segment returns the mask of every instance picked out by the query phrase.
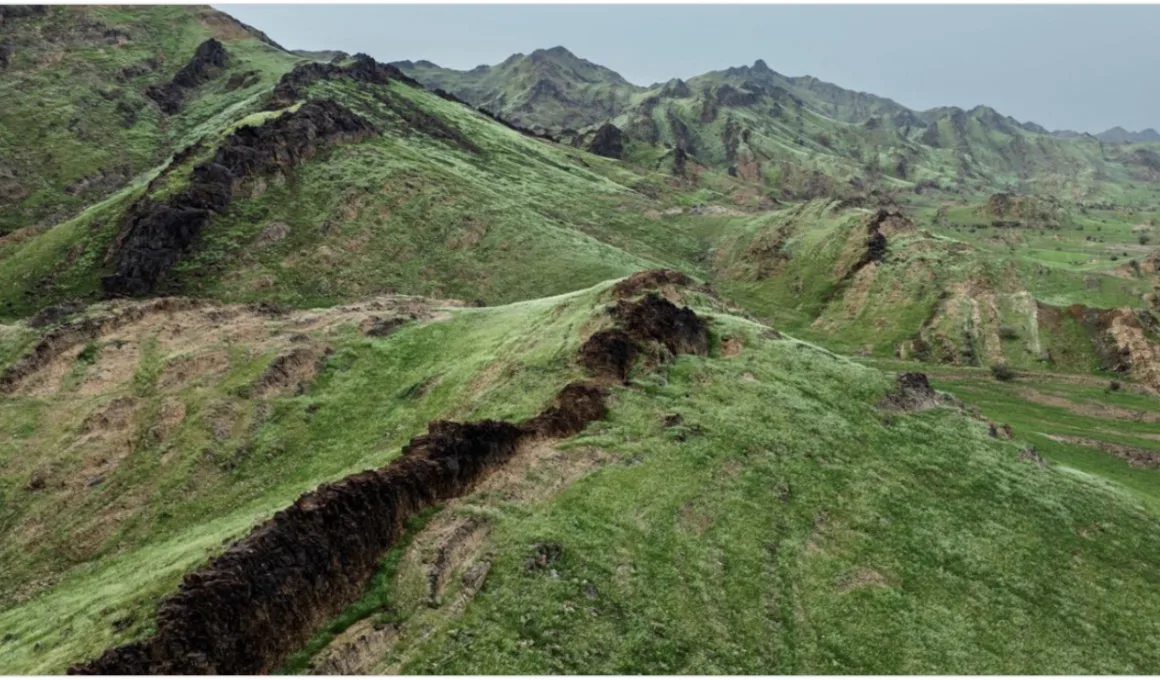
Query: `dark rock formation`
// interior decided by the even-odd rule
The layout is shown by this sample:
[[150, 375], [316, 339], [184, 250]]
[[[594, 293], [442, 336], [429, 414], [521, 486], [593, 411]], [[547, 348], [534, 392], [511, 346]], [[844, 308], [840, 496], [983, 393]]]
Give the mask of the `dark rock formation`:
[[47, 11], [47, 5], [0, 5], [0, 26], [12, 20], [36, 16], [43, 16]]
[[14, 48], [11, 41], [0, 42], [0, 70], [7, 69], [14, 54]]
[[623, 158], [624, 150], [624, 139], [621, 130], [611, 123], [606, 123], [598, 129], [587, 150], [591, 153], [610, 158], [619, 159]]
[[926, 375], [918, 372], [910, 372], [901, 374], [897, 377], [895, 389], [883, 397], [877, 407], [887, 410], [909, 412], [921, 411], [942, 404], [942, 400], [930, 385]]
[[313, 62], [299, 65], [282, 76], [266, 103], [266, 109], [271, 110], [284, 108], [305, 97], [305, 88], [314, 83], [335, 78], [345, 78], [363, 83], [384, 85], [394, 80], [419, 88], [423, 87], [418, 82], [407, 76], [396, 67], [378, 62], [368, 55], [360, 53], [356, 55], [350, 65], [343, 66], [338, 64]]
[[242, 127], [224, 140], [212, 159], [194, 168], [189, 187], [160, 203], [144, 197], [128, 209], [121, 232], [114, 246], [116, 273], [103, 279], [104, 290], [110, 296], [131, 296], [151, 293], [162, 277], [194, 242], [213, 214], [223, 212], [243, 180], [270, 171], [289, 168], [312, 156], [322, 144], [360, 140], [376, 132], [371, 124], [333, 101], [315, 100], [305, 104], [296, 112], [284, 114], [258, 127]]
[[678, 177], [685, 177], [686, 167], [688, 156], [684, 148], [678, 146], [674, 151], [673, 174]]
[[716, 101], [720, 106], [733, 107], [742, 107], [751, 106], [757, 103], [758, 99], [758, 95], [754, 92], [735, 88], [727, 84], [718, 87], [715, 94]]
[[686, 82], [678, 78], [676, 78], [667, 82], [659, 94], [660, 97], [669, 98], [686, 98], [692, 96], [692, 92]]
[[704, 322], [687, 308], [679, 307], [653, 291], [639, 300], [633, 301], [622, 299], [607, 311], [616, 322], [615, 327], [594, 333], [581, 347], [579, 362], [593, 374], [619, 382], [626, 381], [631, 367], [642, 353], [662, 346], [670, 355], [685, 354], [707, 355], [708, 351], [708, 333]]
[[228, 55], [223, 45], [215, 39], [210, 38], [198, 46], [192, 59], [178, 71], [170, 82], [151, 86], [146, 89], [145, 94], [157, 103], [161, 110], [167, 114], [174, 114], [180, 110], [187, 90], [193, 89], [221, 75], [228, 62]]
[[[69, 674], [256, 674], [268, 672], [312, 637], [319, 628], [361, 596], [383, 555], [402, 536], [406, 520], [422, 509], [463, 494], [505, 462], [530, 438], [571, 436], [608, 414], [600, 381], [568, 384], [558, 393], [552, 405], [530, 420], [517, 424], [489, 420], [467, 423], [436, 421], [429, 424], [427, 434], [413, 438], [400, 457], [381, 469], [365, 471], [307, 493], [204, 567], [186, 576], [179, 588], [157, 611], [157, 633], [147, 640], [108, 650], [98, 659], [69, 668]], [[642, 332], [666, 347], [705, 349], [688, 331], [699, 325], [701, 342], [705, 340], [704, 324], [692, 311], [647, 298], [640, 303], [625, 303], [613, 316], [631, 323], [636, 330], [623, 332], [626, 337]], [[676, 333], [675, 338], [664, 335], [665, 327]]]

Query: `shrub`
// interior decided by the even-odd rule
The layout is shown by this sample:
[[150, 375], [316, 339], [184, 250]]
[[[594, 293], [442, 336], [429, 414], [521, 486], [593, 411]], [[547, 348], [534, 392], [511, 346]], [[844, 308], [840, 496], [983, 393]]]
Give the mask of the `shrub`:
[[998, 363], [991, 366], [990, 368], [992, 375], [996, 380], [1004, 382], [1010, 381], [1014, 379], [1016, 374], [1013, 369], [1012, 369], [1004, 363]]
[[95, 363], [100, 353], [100, 347], [95, 341], [91, 341], [86, 344], [76, 358], [78, 362], [91, 365]]
[[998, 336], [1003, 340], [1015, 340], [1019, 337], [1017, 332], [1014, 328], [1007, 326], [1001, 326], [998, 330]]
[[1138, 241], [1140, 245], [1147, 245], [1150, 243], [1151, 239], [1150, 235], [1146, 233], [1141, 233], [1138, 237]]
[[1116, 380], [1111, 380], [1108, 386], [1108, 391], [1113, 392], [1119, 391], [1121, 387], [1121, 383]]

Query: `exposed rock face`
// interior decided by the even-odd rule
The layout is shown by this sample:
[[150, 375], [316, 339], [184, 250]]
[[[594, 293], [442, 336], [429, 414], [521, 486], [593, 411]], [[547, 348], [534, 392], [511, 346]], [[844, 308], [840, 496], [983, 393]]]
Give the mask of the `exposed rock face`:
[[930, 385], [926, 375], [918, 372], [902, 373], [897, 377], [895, 390], [883, 397], [877, 407], [887, 410], [907, 412], [918, 412], [942, 404], [943, 401]]
[[677, 147], [674, 152], [673, 175], [680, 177], [685, 177], [686, 171], [686, 166], [688, 158], [687, 152], [681, 147]]
[[303, 98], [305, 88], [314, 83], [335, 78], [347, 78], [357, 82], [384, 85], [394, 79], [415, 87], [422, 87], [418, 82], [404, 74], [396, 67], [378, 62], [368, 55], [360, 53], [356, 55], [350, 65], [344, 66], [333, 63], [323, 63], [313, 62], [299, 65], [289, 72], [283, 75], [267, 101], [266, 108], [272, 110], [286, 107]]
[[[378, 568], [381, 557], [403, 534], [406, 520], [420, 510], [465, 493], [513, 456], [522, 442], [539, 437], [566, 437], [576, 434], [589, 423], [606, 417], [604, 374], [597, 372], [597, 381], [568, 384], [538, 416], [519, 424], [489, 420], [467, 423], [432, 421], [426, 434], [412, 439], [399, 457], [383, 468], [359, 473], [306, 494], [201, 569], [186, 576], [176, 593], [162, 604], [157, 614], [157, 633], [149, 639], [107, 651], [95, 661], [70, 667], [69, 674], [256, 674], [268, 672], [312, 637], [316, 630], [363, 594], [366, 582]], [[633, 326], [624, 336], [644, 335], [667, 347], [698, 349], [705, 338], [704, 323], [691, 311], [651, 296], [638, 303], [622, 302], [612, 316]]]
[[189, 187], [163, 202], [143, 198], [128, 210], [121, 233], [113, 247], [117, 273], [103, 279], [104, 292], [113, 296], [143, 295], [152, 292], [162, 277], [194, 242], [213, 214], [222, 212], [229, 204], [236, 190], [244, 179], [282, 168], [289, 168], [312, 156], [322, 144], [360, 140], [376, 132], [371, 124], [332, 100], [315, 100], [305, 104], [296, 112], [284, 114], [258, 127], [242, 127], [225, 139], [211, 160], [194, 168]]
[[172, 115], [180, 110], [186, 91], [193, 89], [221, 75], [222, 71], [227, 65], [229, 58], [224, 46], [218, 40], [210, 38], [198, 46], [191, 61], [178, 71], [170, 82], [151, 86], [146, 89], [145, 94], [157, 103], [163, 112]]
[[888, 246], [887, 231], [895, 232], [909, 230], [914, 224], [897, 208], [884, 207], [877, 210], [870, 220], [867, 227], [868, 236], [865, 243], [866, 249], [863, 255], [851, 270], [849, 276], [872, 262], [879, 262], [885, 258]]
[[47, 10], [47, 6], [43, 5], [0, 5], [0, 25], [12, 20], [35, 16], [40, 16], [45, 14]]
[[[621, 300], [608, 311], [617, 323], [616, 327], [600, 331], [592, 335], [580, 349], [580, 363], [592, 373], [619, 382], [627, 381], [631, 366], [642, 353], [659, 345], [672, 355], [681, 354], [707, 355], [708, 351], [708, 335], [705, 323], [689, 309], [678, 307], [653, 291], [638, 301]], [[620, 293], [635, 292], [632, 286]]]
[[622, 131], [611, 123], [606, 123], [598, 129], [593, 139], [588, 146], [588, 151], [594, 154], [610, 158], [619, 159], [623, 158], [624, 150], [624, 141]]

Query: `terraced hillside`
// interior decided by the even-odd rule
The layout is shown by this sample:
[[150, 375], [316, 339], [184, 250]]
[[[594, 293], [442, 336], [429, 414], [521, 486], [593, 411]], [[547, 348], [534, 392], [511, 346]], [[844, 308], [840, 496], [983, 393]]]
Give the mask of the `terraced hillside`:
[[642, 89], [557, 47], [464, 73], [331, 51], [291, 51], [209, 7], [0, 7], [0, 333], [0, 671], [11, 673], [923, 673], [1156, 673], [1160, 488], [1160, 250], [1157, 151], [1147, 142], [1117, 143], [1055, 134], [986, 109], [911, 112], [889, 100], [753, 65]]

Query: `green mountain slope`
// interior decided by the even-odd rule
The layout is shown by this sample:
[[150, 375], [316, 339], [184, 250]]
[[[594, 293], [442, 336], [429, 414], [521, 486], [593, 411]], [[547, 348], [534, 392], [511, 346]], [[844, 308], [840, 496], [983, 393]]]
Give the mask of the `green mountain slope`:
[[[0, 98], [6, 103], [0, 112], [0, 235], [19, 229], [42, 230], [105, 197], [161, 163], [169, 155], [197, 139], [214, 120], [253, 99], [293, 65], [295, 58], [228, 16], [205, 7], [136, 8], [39, 6], [39, 10], [7, 16], [4, 23], [5, 63], [0, 80]], [[167, 83], [192, 60], [199, 45], [212, 38], [221, 41], [230, 57], [223, 66], [206, 65], [204, 72], [192, 73], [182, 107], [166, 114], [148, 95], [149, 87]]]
[[772, 70], [762, 61], [647, 88], [633, 87], [613, 72], [580, 59], [561, 48], [514, 56], [499, 65], [458, 72], [426, 62], [401, 62], [397, 65], [414, 78], [515, 119], [557, 130], [599, 125], [612, 118], [631, 140], [648, 148], [628, 151], [640, 163], [672, 165], [664, 149], [681, 148], [701, 164], [743, 176], [774, 190], [783, 198], [840, 194], [882, 184], [885, 188], [930, 189], [969, 194], [1004, 189], [1060, 193], [1081, 200], [1157, 200], [1154, 187], [1132, 183], [1133, 166], [1107, 153], [1096, 137], [1061, 138], [1032, 123], [1022, 123], [982, 105], [968, 111], [952, 107], [917, 112], [883, 97], [850, 91], [812, 77], [786, 77]]
[[516, 54], [494, 66], [482, 65], [469, 71], [447, 70], [427, 61], [397, 62], [393, 64], [430, 87], [444, 89], [477, 106], [481, 106], [525, 126], [578, 128], [600, 123], [621, 111], [642, 88], [629, 83], [612, 70], [577, 57], [563, 47], [535, 50], [529, 55]]

